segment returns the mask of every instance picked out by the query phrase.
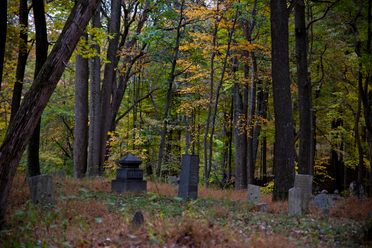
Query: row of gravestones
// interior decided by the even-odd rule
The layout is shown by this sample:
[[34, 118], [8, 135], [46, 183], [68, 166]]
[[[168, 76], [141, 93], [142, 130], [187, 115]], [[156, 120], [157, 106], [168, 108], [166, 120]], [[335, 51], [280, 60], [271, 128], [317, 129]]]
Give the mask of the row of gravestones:
[[[338, 194], [328, 194], [325, 190], [313, 197], [312, 192], [312, 185], [313, 177], [310, 175], [297, 174], [295, 180], [294, 187], [289, 190], [288, 199], [288, 211], [290, 215], [300, 215], [308, 212], [310, 203], [312, 202], [314, 206], [318, 209], [324, 214], [328, 214], [330, 209], [340, 197]], [[257, 206], [260, 211], [267, 211], [267, 204], [263, 203], [260, 203], [260, 187], [255, 185], [249, 184], [248, 187], [248, 202]]]
[[[112, 190], [119, 193], [132, 192], [147, 192], [147, 182], [143, 178], [143, 171], [139, 167], [142, 161], [130, 154], [118, 161], [119, 168], [117, 170], [117, 175], [116, 179], [112, 181]], [[180, 179], [176, 181], [179, 183], [179, 191], [178, 196], [185, 199], [196, 199], [198, 192], [199, 157], [195, 155], [183, 155]], [[66, 175], [60, 173], [53, 175], [41, 175], [30, 177], [28, 181], [32, 202], [36, 204], [46, 205], [53, 204], [55, 200], [53, 182], [53, 176], [58, 176], [63, 177]]]

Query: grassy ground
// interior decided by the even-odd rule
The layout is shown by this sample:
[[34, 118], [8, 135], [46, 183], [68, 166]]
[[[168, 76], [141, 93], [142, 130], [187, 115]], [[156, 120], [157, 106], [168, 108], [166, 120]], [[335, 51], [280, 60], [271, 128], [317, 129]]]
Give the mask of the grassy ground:
[[[182, 201], [176, 197], [177, 188], [166, 184], [156, 184], [149, 182], [147, 195], [119, 195], [111, 192], [109, 180], [100, 179], [92, 180], [56, 179], [57, 202], [54, 207], [44, 208], [30, 204], [29, 194], [24, 177], [18, 176], [13, 185], [6, 229], [0, 232], [0, 247], [368, 247], [366, 230], [371, 227], [371, 220], [368, 215], [372, 210], [372, 199], [361, 200], [350, 198], [341, 201], [332, 209], [329, 217], [323, 217], [313, 208], [307, 216], [291, 217], [287, 215], [287, 203], [272, 203], [269, 195], [262, 195], [262, 201], [269, 204], [268, 213], [261, 213], [253, 206], [246, 203], [246, 193], [242, 191], [217, 190], [201, 188], [199, 192], [199, 199], [195, 201]], [[131, 224], [133, 215], [138, 209], [143, 212], [145, 224], [139, 227]]]

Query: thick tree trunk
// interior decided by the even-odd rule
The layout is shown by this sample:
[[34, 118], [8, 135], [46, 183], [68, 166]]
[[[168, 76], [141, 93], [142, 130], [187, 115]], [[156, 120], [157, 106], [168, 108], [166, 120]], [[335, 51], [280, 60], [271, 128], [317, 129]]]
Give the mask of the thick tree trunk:
[[239, 90], [239, 85], [236, 83], [234, 83], [233, 90], [234, 117], [234, 134], [235, 140], [234, 138], [235, 144], [235, 189], [242, 189], [247, 188], [247, 166], [246, 162], [247, 154], [246, 155], [247, 149], [247, 143], [246, 124], [245, 126], [246, 120], [246, 116], [243, 112], [242, 101], [241, 96]]
[[87, 169], [88, 127], [88, 90], [89, 72], [88, 59], [84, 58], [80, 55], [76, 55], [76, 69], [75, 92], [75, 114], [74, 137], [73, 155], [74, 161], [74, 178], [80, 178], [84, 177]]
[[289, 63], [288, 46], [288, 17], [287, 2], [284, 0], [271, 0], [271, 22], [272, 52], [272, 69], [273, 91], [274, 103], [275, 125], [274, 167], [275, 169], [275, 182], [273, 194], [273, 200], [285, 200], [288, 196], [288, 190], [293, 186], [294, 180], [294, 138], [292, 112], [292, 105], [290, 89]]
[[299, 173], [304, 174], [312, 174], [312, 136], [311, 99], [311, 84], [308, 73], [307, 54], [307, 33], [305, 19], [305, 4], [304, 0], [298, 0], [295, 5], [295, 24], [296, 46], [297, 73], [298, 93], [298, 103], [300, 119], [300, 132], [299, 137], [300, 141], [299, 152]]
[[1, 90], [3, 74], [3, 69], [5, 54], [5, 49], [7, 33], [7, 0], [1, 0], [0, 16], [0, 35], [1, 33], [0, 40], [0, 92]]
[[18, 163], [29, 141], [41, 115], [43, 110], [48, 102], [75, 48], [77, 43], [94, 11], [99, 1], [97, 0], [80, 0], [73, 9], [60, 36], [43, 66], [23, 100], [22, 104], [10, 124], [7, 132], [0, 149], [0, 219], [2, 225], [5, 216], [9, 194]]
[[120, 24], [121, 8], [121, 1], [115, 0], [111, 0], [111, 16], [109, 26], [109, 32], [113, 37], [109, 42], [107, 52], [107, 61], [110, 62], [105, 64], [104, 75], [104, 79], [102, 88], [101, 111], [102, 125], [101, 129], [100, 160], [99, 169], [99, 173], [101, 173], [103, 169], [103, 164], [105, 160], [105, 155], [107, 154], [106, 147], [106, 142], [108, 139], [108, 132], [111, 128], [112, 112], [112, 94], [116, 80], [116, 69], [118, 62], [117, 51], [119, 43]]
[[[96, 53], [96, 56], [90, 59], [90, 85], [89, 89], [90, 93], [89, 112], [90, 124], [89, 123], [88, 158], [87, 173], [90, 177], [98, 175], [99, 170], [100, 156], [101, 135], [100, 128], [102, 126], [101, 109], [100, 92], [101, 94], [100, 61], [100, 57], [98, 56], [100, 53], [100, 48], [98, 44], [92, 46]], [[98, 8], [92, 20], [92, 28], [101, 28], [100, 8]]]
[[28, 13], [27, 0], [20, 0], [19, 11], [19, 22], [21, 27], [20, 31], [20, 35], [18, 55], [17, 65], [16, 72], [16, 81], [14, 85], [13, 92], [11, 107], [11, 116], [10, 120], [12, 121], [18, 110], [21, 102], [23, 85], [25, 70], [28, 54], [27, 42], [28, 38]]
[[[35, 27], [36, 31], [36, 63], [34, 75], [34, 78], [36, 78], [47, 58], [48, 52], [48, 46], [47, 31], [44, 5], [44, 1], [36, 0], [32, 1], [33, 6]], [[32, 136], [28, 148], [28, 158], [27, 156], [28, 174], [29, 176], [33, 176], [40, 175], [40, 163], [39, 159], [40, 139], [41, 118], [40, 118]]]

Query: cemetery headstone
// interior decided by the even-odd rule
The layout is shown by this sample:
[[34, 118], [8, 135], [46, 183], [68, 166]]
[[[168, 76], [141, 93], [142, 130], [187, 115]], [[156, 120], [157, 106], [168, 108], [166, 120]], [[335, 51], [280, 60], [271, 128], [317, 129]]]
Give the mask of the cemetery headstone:
[[252, 204], [258, 204], [260, 200], [260, 187], [256, 185], [250, 184], [248, 184], [248, 202]]
[[142, 225], [144, 222], [144, 217], [141, 211], [136, 211], [132, 219], [132, 225], [137, 227]]
[[313, 200], [314, 204], [315, 207], [321, 210], [323, 214], [328, 214], [330, 209], [334, 202], [332, 199], [332, 195], [328, 195], [327, 193], [323, 193], [323, 192], [321, 193], [316, 195]]
[[168, 183], [172, 185], [178, 185], [179, 181], [179, 178], [176, 176], [169, 176], [168, 179]]
[[262, 203], [257, 203], [256, 206], [260, 212], [264, 212], [264, 213], [268, 211], [268, 204], [266, 203], [260, 202]]
[[120, 167], [117, 171], [116, 179], [112, 181], [112, 190], [119, 193], [130, 192], [140, 193], [143, 192], [147, 192], [147, 181], [143, 180], [143, 170], [138, 167], [142, 162], [140, 159], [133, 155], [129, 154], [118, 161]]
[[289, 190], [288, 201], [288, 210], [290, 215], [301, 215], [302, 213], [302, 191], [300, 188], [294, 187]]
[[178, 197], [185, 199], [196, 199], [198, 195], [198, 191], [199, 169], [199, 156], [195, 155], [192, 155], [186, 154], [182, 156], [182, 164], [179, 185]]
[[54, 204], [55, 199], [54, 192], [53, 181], [52, 176], [48, 175], [39, 175], [37, 176], [33, 176], [28, 179], [29, 186], [31, 197], [32, 202], [36, 204], [46, 205], [50, 204]]
[[295, 177], [294, 187], [296, 188], [300, 188], [301, 190], [301, 206], [302, 210], [304, 213], [308, 212], [309, 206], [310, 201], [312, 197], [312, 188], [313, 176], [309, 175], [301, 174], [297, 174]]

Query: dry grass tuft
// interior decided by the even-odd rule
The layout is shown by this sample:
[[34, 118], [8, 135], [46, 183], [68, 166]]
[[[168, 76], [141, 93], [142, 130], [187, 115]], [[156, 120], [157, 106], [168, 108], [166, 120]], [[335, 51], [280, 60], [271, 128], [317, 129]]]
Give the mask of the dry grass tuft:
[[186, 217], [179, 221], [168, 223], [168, 229], [164, 236], [166, 245], [167, 243], [169, 247], [247, 247], [247, 243], [234, 234], [230, 231], [218, 226], [216, 226], [211, 223], [201, 221]]
[[258, 233], [256, 236], [252, 237], [249, 247], [256, 248], [292, 248], [296, 247], [296, 245], [286, 237], [276, 234], [272, 234], [268, 235], [264, 233]]
[[162, 196], [173, 197], [177, 196], [178, 188], [177, 186], [171, 185], [166, 183], [162, 183], [150, 181], [148, 181], [147, 186], [148, 191], [151, 192], [158, 194]]
[[356, 220], [367, 220], [372, 211], [372, 198], [360, 199], [356, 197], [348, 197], [350, 198], [343, 199], [336, 203], [336, 204], [330, 211], [330, 215], [334, 217], [343, 218], [348, 218]]

